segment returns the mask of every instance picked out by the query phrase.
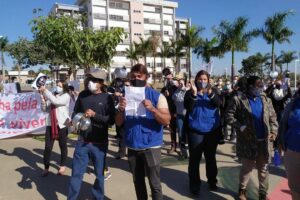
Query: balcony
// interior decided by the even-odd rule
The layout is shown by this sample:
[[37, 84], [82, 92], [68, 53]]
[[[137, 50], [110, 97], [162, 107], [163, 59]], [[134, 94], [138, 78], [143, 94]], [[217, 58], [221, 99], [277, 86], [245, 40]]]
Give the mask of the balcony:
[[161, 24], [161, 20], [159, 19], [153, 19], [145, 18], [144, 21], [144, 23], [153, 24]]
[[129, 21], [129, 16], [125, 16], [115, 15], [109, 15], [109, 19], [115, 21]]
[[109, 2], [109, 8], [120, 9], [129, 10], [129, 4], [124, 2]]
[[96, 19], [107, 19], [107, 15], [98, 13], [93, 13], [93, 18]]

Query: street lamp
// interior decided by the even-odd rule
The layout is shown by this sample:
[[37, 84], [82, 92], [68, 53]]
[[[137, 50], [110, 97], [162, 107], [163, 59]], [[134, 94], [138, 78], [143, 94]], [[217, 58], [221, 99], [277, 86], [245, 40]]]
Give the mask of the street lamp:
[[[0, 51], [1, 55], [1, 59], [0, 57], [1, 61], [2, 73], [2, 82], [4, 85], [5, 81], [4, 83], [5, 79], [5, 73], [3, 59], [3, 51], [2, 53], [3, 49], [1, 47], [1, 53]], [[4, 37], [0, 35], [0, 39]]]
[[294, 86], [296, 88], [294, 88], [296, 92], [297, 82], [297, 71], [296, 73], [297, 67], [297, 62], [299, 62], [300, 60], [298, 59], [296, 59], [295, 62], [295, 70], [294, 68], [295, 73], [294, 82]]

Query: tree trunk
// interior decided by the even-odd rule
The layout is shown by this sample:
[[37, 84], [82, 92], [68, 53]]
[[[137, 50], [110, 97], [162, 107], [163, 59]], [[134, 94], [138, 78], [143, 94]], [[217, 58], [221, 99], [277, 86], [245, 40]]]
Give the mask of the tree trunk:
[[235, 61], [234, 52], [234, 48], [232, 48], [232, 53], [231, 51], [232, 55], [232, 59], [231, 74], [231, 79], [233, 82], [233, 79], [235, 75]]
[[21, 75], [20, 70], [21, 72], [20, 65], [21, 64], [17, 64], [18, 74], [18, 81], [21, 85]]
[[274, 48], [275, 44], [275, 41], [272, 41], [272, 59], [271, 70], [274, 71], [275, 69], [275, 55], [274, 50], [275, 46]]
[[189, 81], [191, 78], [191, 73], [192, 75], [191, 68], [191, 58], [190, 60], [191, 52], [190, 53], [191, 49], [189, 46], [188, 51], [187, 56], [188, 54], [187, 65], [188, 69]]

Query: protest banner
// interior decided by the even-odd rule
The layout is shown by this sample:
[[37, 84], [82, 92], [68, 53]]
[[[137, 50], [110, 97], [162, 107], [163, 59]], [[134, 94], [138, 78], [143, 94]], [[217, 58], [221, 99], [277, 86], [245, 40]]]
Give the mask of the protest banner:
[[38, 93], [30, 92], [31, 93], [7, 94], [0, 94], [0, 139], [12, 137], [21, 135], [29, 133], [38, 133], [43, 132], [44, 128], [45, 130], [47, 113], [43, 112], [41, 109], [41, 101], [40, 97]]

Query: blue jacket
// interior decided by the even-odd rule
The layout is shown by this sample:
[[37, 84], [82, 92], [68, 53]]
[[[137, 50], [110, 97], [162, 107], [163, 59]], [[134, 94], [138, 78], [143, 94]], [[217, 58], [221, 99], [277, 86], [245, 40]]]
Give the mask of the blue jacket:
[[[125, 143], [127, 147], [135, 149], [145, 149], [153, 147], [161, 146], [163, 142], [163, 126], [156, 121], [152, 113], [147, 110], [146, 113], [146, 117], [126, 116], [125, 119], [124, 129], [125, 131]], [[149, 87], [146, 87], [145, 92], [145, 98], [151, 101], [154, 107], [157, 107], [158, 100], [160, 95], [160, 93]]]
[[196, 95], [198, 96], [193, 98], [194, 104], [192, 108], [189, 112], [188, 119], [189, 128], [200, 133], [205, 134], [210, 133], [215, 130], [221, 125], [220, 112], [218, 107], [214, 102], [213, 98], [218, 98], [216, 93], [213, 93], [211, 99], [207, 94], [201, 95]]

